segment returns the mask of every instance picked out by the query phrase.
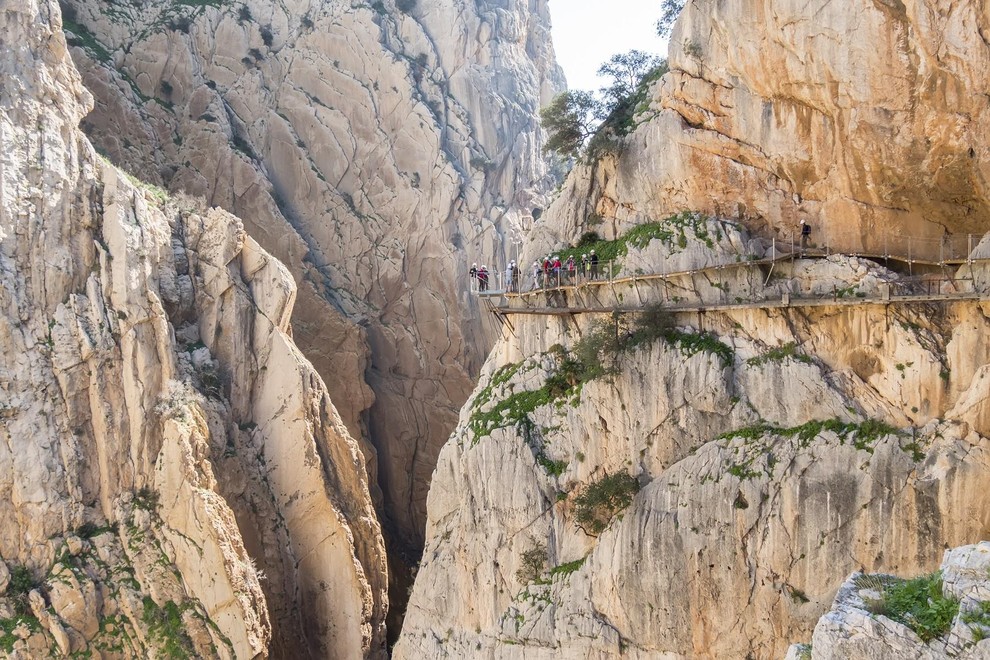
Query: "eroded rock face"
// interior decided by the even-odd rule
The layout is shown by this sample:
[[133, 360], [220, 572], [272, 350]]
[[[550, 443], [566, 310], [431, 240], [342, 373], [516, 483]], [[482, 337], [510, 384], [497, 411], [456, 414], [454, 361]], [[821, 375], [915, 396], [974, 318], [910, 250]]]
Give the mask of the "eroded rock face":
[[702, 0], [688, 3], [670, 40], [670, 73], [654, 86], [652, 104], [620, 156], [580, 170], [567, 183], [554, 213], [546, 215], [548, 230], [569, 243], [592, 213], [606, 219], [606, 230], [621, 230], [633, 224], [689, 209], [740, 219], [783, 236], [793, 233], [802, 218], [813, 225], [813, 240], [847, 249], [891, 250], [907, 254], [906, 236], [914, 236], [913, 253], [936, 258], [943, 233], [984, 233], [990, 221], [990, 110], [982, 93], [990, 84], [990, 8], [984, 3], [943, 0], [857, 1], [840, 5], [823, 0], [808, 3], [785, 0], [748, 0], [730, 3]]
[[167, 647], [207, 657], [321, 656], [354, 657], [383, 653], [386, 575], [383, 542], [369, 494], [363, 456], [333, 408], [321, 379], [291, 341], [289, 322], [296, 291], [290, 272], [247, 236], [239, 219], [218, 209], [203, 213], [190, 201], [168, 200], [160, 190], [142, 187], [98, 157], [77, 125], [93, 103], [68, 55], [55, 2], [8, 1], [0, 26], [4, 50], [0, 104], [0, 346], [0, 474], [0, 552], [8, 575], [1, 617], [15, 622], [12, 643], [16, 657], [96, 651], [141, 658]]
[[[841, 585], [830, 611], [818, 621], [811, 644], [796, 644], [788, 650], [787, 660], [802, 660], [910, 658], [940, 659], [955, 658], [969, 659], [986, 658], [990, 652], [990, 640], [986, 639], [990, 624], [990, 572], [990, 542], [982, 543], [946, 550], [940, 567], [943, 599], [957, 602], [955, 614], [947, 617], [948, 628], [937, 635], [924, 630], [926, 639], [922, 639], [916, 630], [883, 614], [885, 585], [898, 583], [896, 576], [855, 573]], [[941, 606], [951, 608], [950, 601]]]
[[[513, 330], [498, 343], [438, 465], [431, 494], [427, 546], [395, 657], [781, 657], [795, 639], [807, 639], [845, 577], [859, 568], [912, 575], [936, 569], [944, 547], [981, 539], [989, 528], [985, 485], [990, 477], [990, 441], [953, 408], [984, 388], [982, 370], [990, 361], [987, 315], [978, 301], [925, 305], [716, 310], [674, 315], [677, 332], [632, 344], [615, 355], [615, 373], [582, 382], [571, 360], [584, 354], [577, 344], [604, 322], [608, 336], [626, 336], [625, 320], [614, 330], [612, 317], [512, 317]], [[897, 275], [858, 259], [796, 263], [790, 276], [801, 285], [883, 281]], [[689, 233], [683, 251], [702, 265], [729, 251], [739, 235], [726, 234], [710, 248]], [[625, 493], [631, 502], [610, 510], [602, 479], [616, 475], [611, 493]], [[652, 243], [626, 256], [630, 264], [666, 249]], [[699, 277], [680, 285], [685, 291], [710, 292], [712, 284]]]
[[234, 6], [220, 3], [120, 5], [109, 12], [103, 2], [69, 1], [75, 57], [97, 102], [84, 127], [116, 163], [156, 184], [197, 195], [244, 218], [249, 235], [288, 266], [300, 289], [292, 321], [295, 340], [321, 373], [351, 433], [372, 441], [388, 520], [406, 550], [421, 548], [427, 488], [440, 447], [452, 428], [493, 339], [464, 276], [471, 262], [504, 257], [524, 218], [550, 187], [535, 115], [562, 83], [550, 47], [547, 2], [334, 2], [278, 4], [257, 0]]

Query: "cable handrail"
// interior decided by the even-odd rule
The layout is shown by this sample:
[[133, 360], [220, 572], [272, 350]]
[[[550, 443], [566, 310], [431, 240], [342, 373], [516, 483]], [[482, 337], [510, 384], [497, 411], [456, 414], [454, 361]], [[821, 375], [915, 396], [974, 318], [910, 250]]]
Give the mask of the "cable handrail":
[[[864, 251], [833, 251], [831, 241], [821, 246], [811, 243], [804, 246], [793, 236], [783, 241], [771, 239], [762, 257], [753, 254], [725, 253], [731, 260], [698, 268], [666, 271], [666, 259], [662, 260], [660, 272], [630, 274], [617, 277], [616, 262], [610, 259], [597, 274], [589, 273], [587, 265], [572, 274], [562, 267], [561, 271], [538, 274], [528, 290], [522, 290], [523, 272], [515, 270], [514, 282], [509, 282], [509, 274], [500, 270], [489, 273], [488, 287], [480, 288], [477, 279], [471, 282], [471, 292], [484, 296], [533, 296], [552, 290], [566, 290], [588, 286], [611, 285], [688, 276], [719, 270], [767, 265], [800, 258], [825, 258], [838, 255], [874, 260], [897, 261], [908, 265], [911, 273], [915, 264], [943, 267], [989, 261], [990, 255], [974, 257], [973, 247], [980, 235], [948, 235], [942, 239], [925, 239], [914, 237], [897, 237], [907, 248], [906, 254], [887, 250], [891, 243], [885, 239], [883, 253], [871, 253]], [[932, 245], [937, 243], [941, 246], [938, 262], [921, 258], [922, 252], [915, 248], [926, 243]], [[495, 288], [490, 287], [494, 279]]]

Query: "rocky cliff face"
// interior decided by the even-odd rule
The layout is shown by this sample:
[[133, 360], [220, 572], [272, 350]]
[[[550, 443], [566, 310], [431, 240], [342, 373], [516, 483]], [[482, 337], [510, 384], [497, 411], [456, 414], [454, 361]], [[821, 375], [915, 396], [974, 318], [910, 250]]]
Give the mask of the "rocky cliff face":
[[468, 394], [493, 338], [474, 300], [466, 295], [468, 264], [505, 256], [531, 207], [544, 205], [542, 192], [550, 188], [535, 114], [561, 84], [550, 45], [546, 1], [476, 2], [329, 2], [276, 4], [260, 0], [230, 6], [219, 2], [119, 4], [70, 0], [65, 5], [73, 54], [97, 103], [84, 124], [88, 134], [112, 160], [153, 183], [198, 195], [244, 218], [249, 235], [288, 266], [300, 289], [292, 321], [296, 341], [324, 377], [350, 431], [373, 442], [388, 525], [407, 550], [421, 548], [427, 489], [438, 451], [456, 422], [456, 412]]
[[[395, 657], [781, 657], [793, 640], [808, 638], [842, 580], [856, 569], [913, 574], [934, 570], [944, 547], [982, 538], [990, 531], [985, 486], [990, 475], [990, 440], [981, 402], [986, 400], [990, 321], [981, 302], [914, 306], [824, 306], [801, 309], [745, 309], [676, 314], [653, 335], [607, 317], [513, 317], [440, 460], [431, 493], [427, 547]], [[869, 262], [835, 260], [797, 265], [781, 284], [791, 288], [820, 283], [826, 271], [848, 288], [899, 276]], [[702, 265], [744, 241], [704, 230], [686, 235], [682, 250]], [[743, 277], [713, 283], [700, 276], [680, 276], [668, 288], [688, 297], [748, 284]], [[659, 238], [628, 254], [628, 263], [645, 263], [642, 253], [659, 250]], [[620, 348], [607, 349], [612, 334], [627, 338]], [[589, 341], [605, 346], [588, 359]], [[615, 367], [594, 375], [597, 363]]]
[[[906, 581], [895, 576], [852, 574], [839, 589], [831, 610], [818, 621], [812, 644], [796, 644], [789, 649], [785, 660], [823, 660], [853, 658], [916, 658], [930, 660], [952, 658], [975, 659], [990, 656], [990, 641], [986, 638], [990, 627], [990, 543], [982, 542], [946, 551], [938, 573]], [[918, 593], [914, 591], [918, 585], [934, 585]]]
[[317, 373], [292, 342], [289, 322], [296, 291], [290, 272], [247, 236], [239, 219], [223, 211], [199, 211], [195, 202], [169, 199], [159, 190], [130, 180], [96, 155], [77, 125], [93, 103], [68, 55], [58, 7], [53, 2], [10, 1], [0, 22], [3, 51], [0, 99], [0, 346], [0, 474], [0, 557], [0, 647], [17, 658], [88, 652], [120, 657], [173, 654], [233, 658], [379, 655], [384, 649], [385, 559], [360, 450], [339, 418]]
[[[549, 294], [534, 305], [639, 307], [695, 300], [700, 305], [833, 291], [834, 305], [607, 315], [512, 316], [438, 464], [430, 496], [427, 546], [395, 657], [638, 657], [782, 657], [794, 640], [808, 640], [845, 579], [855, 571], [917, 575], [935, 570], [945, 547], [981, 541], [990, 533], [986, 496], [990, 467], [987, 408], [988, 318], [985, 302], [841, 305], [838, 297], [906, 283], [904, 277], [873, 262], [836, 256], [765, 267], [738, 265], [764, 256], [772, 238], [787, 238], [802, 218], [813, 224], [813, 242], [847, 250], [889, 252], [935, 260], [948, 243], [963, 258], [973, 244], [954, 235], [987, 231], [987, 64], [989, 15], [982, 3], [916, 2], [793, 3], [783, 0], [701, 1], [689, 3], [673, 34], [670, 73], [653, 87], [653, 99], [619, 153], [575, 170], [530, 237], [525, 253], [537, 254], [571, 245], [587, 230], [620, 240], [621, 275], [730, 265], [721, 270]], [[985, 266], [939, 268], [945, 292], [986, 286]], [[842, 656], [844, 631], [830, 632]]]
[[633, 224], [688, 209], [747, 220], [748, 224], [788, 236], [802, 218], [813, 226], [815, 241], [829, 241], [847, 250], [881, 250], [886, 240], [891, 248], [907, 254], [906, 236], [914, 236], [913, 251], [937, 256], [943, 233], [983, 233], [990, 221], [990, 108], [982, 91], [990, 87], [990, 8], [984, 3], [960, 3], [947, 0], [913, 0], [886, 2], [863, 0], [837, 5], [828, 1], [750, 0], [729, 3], [701, 0], [688, 2], [670, 41], [670, 73], [654, 86], [651, 106], [619, 158], [607, 159], [571, 178], [547, 227], [553, 238], [568, 241], [591, 214], [606, 219], [606, 229], [620, 232]]

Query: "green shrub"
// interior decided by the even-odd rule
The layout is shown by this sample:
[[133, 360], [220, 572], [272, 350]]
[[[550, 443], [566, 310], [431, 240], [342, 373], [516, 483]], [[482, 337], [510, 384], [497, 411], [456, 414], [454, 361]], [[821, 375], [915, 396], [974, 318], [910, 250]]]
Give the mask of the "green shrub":
[[877, 615], [882, 615], [905, 625], [911, 629], [926, 643], [947, 634], [959, 609], [959, 599], [944, 596], [941, 571], [908, 580], [891, 579], [882, 584], [879, 600], [870, 600], [866, 603], [868, 610]]
[[570, 373], [580, 381], [584, 382], [604, 376], [618, 373], [618, 362], [620, 355], [624, 348], [624, 328], [619, 328], [619, 321], [616, 317], [612, 322], [602, 321], [593, 326], [587, 334], [573, 345], [573, 361], [568, 366]]
[[545, 544], [538, 544], [529, 550], [523, 552], [521, 556], [521, 566], [516, 575], [517, 579], [524, 584], [537, 581], [540, 579], [545, 569], [548, 557]]
[[172, 601], [167, 601], [163, 607], [159, 607], [150, 597], [146, 596], [143, 600], [142, 620], [148, 627], [148, 637], [157, 645], [159, 653], [157, 657], [181, 660], [192, 657], [195, 650], [193, 644], [186, 631], [182, 618], [182, 609]]
[[583, 558], [562, 564], [561, 564], [550, 569], [550, 574], [551, 578], [558, 575], [563, 576], [569, 575], [575, 572], [585, 563], [586, 557]]
[[789, 342], [780, 346], [771, 349], [759, 356], [747, 359], [746, 364], [753, 366], [759, 366], [771, 362], [777, 362], [789, 359], [807, 364], [812, 364], [813, 360], [807, 355], [798, 351], [797, 346], [795, 342]]
[[640, 487], [638, 480], [623, 471], [605, 477], [588, 485], [574, 498], [575, 508], [575, 520], [578, 526], [588, 534], [597, 536], [605, 529], [617, 513], [629, 506]]
[[134, 494], [134, 507], [151, 512], [157, 511], [159, 500], [159, 494], [149, 487], [143, 487]]
[[669, 332], [675, 328], [675, 317], [660, 304], [656, 304], [647, 307], [641, 313], [637, 315], [633, 324], [632, 340], [634, 344], [649, 342], [666, 337]]
[[598, 233], [594, 231], [589, 231], [582, 234], [576, 245], [577, 248], [586, 247], [598, 243], [602, 240]]

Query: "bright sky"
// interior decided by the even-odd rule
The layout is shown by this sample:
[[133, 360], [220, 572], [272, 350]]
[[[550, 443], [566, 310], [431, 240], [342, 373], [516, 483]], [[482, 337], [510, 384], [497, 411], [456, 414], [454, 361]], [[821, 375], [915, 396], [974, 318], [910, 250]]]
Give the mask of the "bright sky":
[[599, 0], [550, 0], [553, 39], [558, 62], [564, 69], [569, 89], [593, 91], [605, 85], [596, 75], [597, 68], [614, 54], [636, 49], [666, 56], [666, 41], [658, 38], [654, 26], [660, 14], [661, 0], [609, 0], [606, 4]]

